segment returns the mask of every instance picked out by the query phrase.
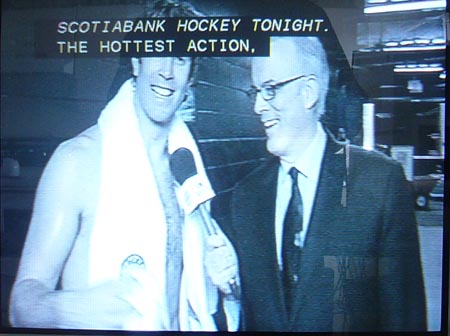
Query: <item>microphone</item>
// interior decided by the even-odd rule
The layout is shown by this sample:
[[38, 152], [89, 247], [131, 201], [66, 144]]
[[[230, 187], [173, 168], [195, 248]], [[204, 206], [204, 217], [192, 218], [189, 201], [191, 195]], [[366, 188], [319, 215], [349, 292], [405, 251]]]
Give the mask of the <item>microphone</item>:
[[198, 177], [194, 158], [192, 152], [185, 148], [179, 148], [171, 155], [170, 162], [170, 167], [173, 175], [181, 187], [181, 194], [182, 196], [180, 201], [182, 207], [189, 213], [193, 212], [197, 208], [201, 215], [204, 224], [209, 235], [216, 234], [216, 230], [214, 225], [204, 204], [208, 200], [213, 196], [207, 193], [206, 194], [199, 176]]
[[178, 183], [181, 185], [189, 178], [197, 174], [197, 170], [195, 164], [194, 158], [192, 152], [186, 148], [179, 148], [171, 155], [170, 160], [170, 167], [173, 174]]
[[[204, 223], [208, 236], [216, 235], [217, 231], [215, 226], [204, 203], [214, 196], [205, 191], [206, 188], [204, 188], [199, 176], [197, 174], [197, 170], [192, 152], [186, 148], [179, 148], [170, 156], [170, 167], [173, 175], [178, 183], [179, 183], [182, 196], [180, 202], [182, 207], [189, 213], [190, 213], [197, 209], [201, 215], [202, 221]], [[240, 295], [240, 291], [235, 277], [233, 277], [228, 282], [235, 298], [239, 299]]]

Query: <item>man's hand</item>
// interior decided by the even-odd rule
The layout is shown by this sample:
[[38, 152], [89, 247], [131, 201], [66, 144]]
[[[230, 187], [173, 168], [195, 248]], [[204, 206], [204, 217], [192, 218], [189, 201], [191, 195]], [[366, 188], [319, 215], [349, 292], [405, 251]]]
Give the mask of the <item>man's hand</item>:
[[142, 291], [141, 286], [135, 279], [128, 277], [123, 278], [118, 281], [111, 281], [96, 287], [83, 291], [56, 291], [50, 294], [50, 301], [60, 305], [56, 310], [57, 316], [56, 316], [58, 328], [108, 329], [126, 329], [130, 322], [138, 320], [142, 318], [142, 314], [134, 307], [129, 298], [137, 296]]
[[[158, 319], [158, 306], [154, 305], [152, 291], [143, 288], [142, 281], [130, 276], [122, 276], [120, 280], [110, 281], [89, 289], [77, 291], [60, 290], [50, 291], [41, 283], [36, 280], [26, 280], [20, 283], [15, 289], [15, 301], [12, 321], [15, 327], [25, 327], [75, 329], [145, 330], [162, 330], [164, 327]], [[152, 312], [147, 308], [152, 306]]]
[[235, 289], [239, 287], [238, 280], [239, 282], [238, 271], [238, 263], [236, 254], [230, 242], [225, 237], [217, 235], [212, 235], [207, 237], [205, 259], [205, 264], [207, 273], [214, 285], [218, 287], [225, 295], [237, 294]]

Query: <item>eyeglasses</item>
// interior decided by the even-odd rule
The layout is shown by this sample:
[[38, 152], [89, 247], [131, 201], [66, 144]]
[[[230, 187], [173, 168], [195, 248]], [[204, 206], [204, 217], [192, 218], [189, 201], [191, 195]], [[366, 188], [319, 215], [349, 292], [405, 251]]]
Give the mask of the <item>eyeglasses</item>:
[[257, 88], [256, 86], [252, 86], [246, 93], [253, 103], [256, 101], [256, 97], [258, 93], [261, 93], [262, 97], [265, 101], [269, 101], [274, 99], [276, 95], [276, 91], [286, 85], [307, 76], [305, 75], [302, 75], [291, 78], [276, 83], [268, 82], [264, 83], [261, 88]]

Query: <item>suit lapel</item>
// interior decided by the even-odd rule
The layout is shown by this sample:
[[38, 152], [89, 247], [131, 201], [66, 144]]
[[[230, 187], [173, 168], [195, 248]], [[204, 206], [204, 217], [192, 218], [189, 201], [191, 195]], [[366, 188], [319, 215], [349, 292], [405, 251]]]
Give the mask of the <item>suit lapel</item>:
[[[278, 266], [276, 251], [275, 228], [275, 208], [279, 162], [276, 158], [268, 162], [248, 183], [233, 205], [233, 209], [241, 209], [236, 213], [239, 220], [241, 239], [244, 243], [240, 248], [245, 249], [241, 255], [245, 255], [247, 260], [241, 260], [243, 266], [252, 268], [241, 273], [250, 272], [249, 281], [253, 281], [252, 295], [263, 305], [272, 306], [270, 319], [281, 328], [288, 324], [284, 301], [282, 282]], [[248, 241], [244, 237], [249, 237]], [[258, 283], [253, 282], [257, 279]]]
[[332, 230], [338, 221], [342, 210], [341, 201], [343, 175], [345, 171], [345, 158], [341, 145], [337, 144], [332, 140], [328, 138], [327, 144], [323, 159], [314, 203], [311, 216], [304, 248], [302, 252], [302, 258], [300, 266], [300, 283], [296, 296], [296, 301], [298, 302], [296, 314], [292, 314], [290, 321], [291, 327], [293, 331], [298, 323], [298, 319], [302, 319], [302, 308], [308, 299], [310, 285], [315, 283], [317, 274], [321, 274], [324, 267], [324, 254], [326, 250], [326, 245], [332, 238]]

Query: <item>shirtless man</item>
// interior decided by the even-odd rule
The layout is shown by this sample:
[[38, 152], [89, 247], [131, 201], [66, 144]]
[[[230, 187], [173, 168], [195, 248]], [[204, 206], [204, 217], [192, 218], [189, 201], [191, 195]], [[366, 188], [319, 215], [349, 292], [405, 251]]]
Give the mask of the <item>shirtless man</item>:
[[[33, 213], [11, 297], [10, 314], [11, 325], [19, 327], [92, 329], [185, 330], [216, 330], [212, 315], [217, 309], [217, 289], [216, 285], [229, 295], [228, 280], [237, 277], [236, 258], [223, 235], [210, 241], [210, 246], [195, 212], [187, 215], [177, 201], [177, 188], [169, 166], [170, 154], [179, 146], [178, 141], [191, 146], [199, 174], [209, 186], [196, 146], [186, 126], [175, 114], [184, 98], [191, 79], [193, 66], [191, 58], [132, 58], [133, 78], [125, 82], [117, 95], [102, 112], [98, 124], [60, 145], [46, 167], [37, 190]], [[191, 6], [159, 2], [153, 16], [196, 16]], [[220, 264], [225, 266], [210, 276], [206, 270], [210, 271]], [[228, 260], [228, 264], [213, 262], [215, 256]], [[226, 253], [216, 247], [227, 246]]]

